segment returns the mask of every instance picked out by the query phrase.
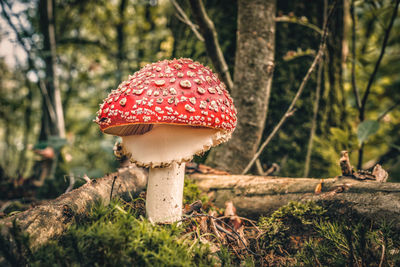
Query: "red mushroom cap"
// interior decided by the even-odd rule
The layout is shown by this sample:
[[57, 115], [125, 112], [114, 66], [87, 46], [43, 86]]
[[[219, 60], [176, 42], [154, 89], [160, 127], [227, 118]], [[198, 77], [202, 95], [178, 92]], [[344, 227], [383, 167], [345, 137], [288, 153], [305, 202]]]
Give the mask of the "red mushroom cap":
[[199, 126], [223, 130], [230, 133], [235, 129], [237, 121], [237, 112], [223, 82], [220, 81], [216, 75], [212, 73], [211, 69], [189, 59], [183, 59], [165, 60], [148, 65], [136, 72], [109, 94], [101, 106], [95, 121], [103, 132], [121, 136], [131, 135], [132, 131], [125, 126], [148, 124], [167, 124]]

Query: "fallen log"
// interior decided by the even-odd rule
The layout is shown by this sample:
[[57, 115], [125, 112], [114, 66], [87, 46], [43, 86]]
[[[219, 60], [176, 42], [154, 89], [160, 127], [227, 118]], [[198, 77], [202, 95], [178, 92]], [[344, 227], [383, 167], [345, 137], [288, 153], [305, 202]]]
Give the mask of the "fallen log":
[[322, 203], [339, 214], [338, 215], [353, 211], [367, 218], [374, 219], [380, 218], [395, 222], [397, 228], [400, 228], [400, 183], [383, 183], [375, 181], [362, 181], [353, 179], [339, 178], [320, 179], [304, 178], [292, 178], [234, 175], [221, 175], [191, 174], [190, 179], [194, 180], [201, 190], [208, 192], [210, 197], [217, 207], [224, 208], [226, 201], [232, 201], [237, 210], [239, 216], [254, 218], [264, 215], [270, 214], [275, 210], [291, 201], [302, 201], [313, 200]]
[[81, 216], [88, 212], [93, 204], [100, 201], [107, 205], [112, 196], [121, 196], [139, 193], [145, 189], [147, 181], [147, 177], [144, 171], [135, 167], [121, 169], [115, 173], [111, 174], [99, 179], [94, 179], [89, 181], [84, 185], [79, 188], [64, 194], [54, 200], [50, 200], [40, 205], [1, 220], [0, 221], [1, 231], [3, 235], [7, 235], [14, 219], [22, 231], [26, 231], [30, 235], [31, 245], [33, 248], [42, 244], [51, 238], [60, 235], [74, 221], [74, 217]]

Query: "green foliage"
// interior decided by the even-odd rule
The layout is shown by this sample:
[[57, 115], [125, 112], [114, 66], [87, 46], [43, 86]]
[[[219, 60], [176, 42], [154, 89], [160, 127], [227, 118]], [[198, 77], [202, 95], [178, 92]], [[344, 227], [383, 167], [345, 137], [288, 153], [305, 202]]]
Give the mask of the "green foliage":
[[185, 177], [184, 183], [183, 200], [184, 204], [190, 204], [198, 200], [201, 200], [203, 204], [208, 202], [210, 200], [209, 199], [206, 194], [199, 189], [196, 183], [192, 180]]
[[[108, 206], [100, 204], [95, 205], [86, 218], [82, 218], [68, 229], [60, 238], [50, 241], [30, 254], [26, 254], [26, 264], [30, 266], [146, 266], [212, 266], [216, 264], [215, 259], [211, 256], [207, 245], [202, 244], [196, 241], [181, 238], [183, 227], [176, 224], [170, 225], [153, 225], [145, 219], [136, 215], [128, 203], [124, 203], [120, 201], [114, 201]], [[28, 247], [28, 242], [23, 246]], [[12, 254], [19, 255], [23, 252]]]
[[355, 214], [339, 216], [336, 214], [330, 213], [328, 209], [314, 202], [301, 203], [292, 202], [274, 212], [270, 217], [261, 217], [258, 225], [263, 232], [263, 234], [258, 241], [264, 255], [275, 255], [275, 258], [284, 257], [291, 260], [300, 266], [378, 266], [380, 262], [388, 266], [398, 266], [400, 262], [400, 236], [395, 225], [386, 221], [368, 221]]
[[258, 224], [260, 228], [264, 233], [260, 240], [260, 245], [267, 250], [277, 250], [284, 245], [288, 244], [292, 235], [301, 235], [306, 234], [313, 230], [312, 225], [313, 221], [320, 218], [324, 218], [325, 210], [314, 202], [308, 202], [304, 203], [296, 202], [290, 202], [290, 203], [282, 207], [276, 211], [269, 217], [261, 217]]
[[398, 266], [400, 263], [399, 240], [399, 236], [397, 232], [393, 230], [393, 225], [383, 222], [374, 229], [368, 224], [362, 220], [354, 223], [350, 223], [333, 221], [321, 221], [314, 224], [318, 234], [316, 237], [307, 241], [302, 249], [297, 255], [297, 259], [306, 266], [315, 266], [316, 264], [324, 266], [350, 266], [354, 264], [361, 266], [377, 266], [379, 262], [384, 263], [388, 266]]
[[312, 168], [318, 172], [325, 172], [328, 177], [333, 177], [340, 174], [341, 172], [339, 164], [337, 164], [339, 158], [338, 153], [343, 150], [349, 151], [351, 162], [356, 162], [356, 154], [351, 152], [358, 150], [358, 143], [355, 134], [351, 130], [334, 127], [331, 127], [326, 137], [321, 136], [315, 138], [315, 151], [318, 156], [316, 156], [317, 160], [312, 164]]
[[379, 122], [375, 120], [366, 120], [364, 121], [358, 125], [357, 134], [358, 140], [360, 144], [366, 141], [370, 136], [375, 134], [379, 129]]

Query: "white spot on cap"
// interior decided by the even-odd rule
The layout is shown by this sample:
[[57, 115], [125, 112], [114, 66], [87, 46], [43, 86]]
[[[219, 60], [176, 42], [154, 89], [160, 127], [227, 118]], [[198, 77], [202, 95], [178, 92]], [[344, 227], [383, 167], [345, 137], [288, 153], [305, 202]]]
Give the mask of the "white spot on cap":
[[156, 80], [155, 83], [157, 86], [161, 86], [165, 84], [165, 80]]
[[190, 112], [195, 112], [195, 109], [191, 106], [188, 104], [186, 104], [185, 107], [186, 110]]
[[200, 87], [198, 87], [197, 90], [199, 94], [204, 94], [206, 91], [204, 88]]
[[120, 103], [121, 106], [125, 106], [125, 105], [127, 101], [127, 99], [126, 98], [122, 98], [119, 103]]
[[211, 94], [215, 94], [216, 92], [216, 91], [213, 87], [209, 87], [208, 90]]
[[171, 95], [176, 95], [177, 92], [175, 88], [171, 87], [169, 90]]
[[192, 86], [190, 81], [188, 80], [183, 80], [181, 81], [180, 82], [180, 86], [183, 88], [191, 88], [191, 86]]

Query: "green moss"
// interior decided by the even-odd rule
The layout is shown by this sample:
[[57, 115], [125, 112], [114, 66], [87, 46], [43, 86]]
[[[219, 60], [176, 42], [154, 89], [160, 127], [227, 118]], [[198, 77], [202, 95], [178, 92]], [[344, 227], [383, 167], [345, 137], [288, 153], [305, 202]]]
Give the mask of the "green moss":
[[210, 200], [209, 199], [205, 193], [200, 190], [193, 180], [189, 179], [186, 176], [184, 182], [183, 200], [184, 204], [190, 204], [198, 200], [201, 200], [203, 204], [208, 202]]
[[[276, 263], [283, 257], [291, 262], [289, 265], [310, 266], [378, 266], [382, 260], [382, 266], [400, 266], [400, 234], [392, 224], [387, 222], [369, 221], [354, 213], [339, 215], [314, 202], [301, 203], [297, 202], [291, 202], [276, 211], [269, 217], [262, 217], [258, 224], [263, 233], [257, 242], [261, 248], [260, 252], [269, 257], [271, 265], [280, 265]], [[382, 255], [384, 247], [384, 255]]]
[[51, 241], [38, 249], [27, 258], [25, 263], [30, 266], [212, 266], [216, 263], [209, 250], [209, 246], [196, 241], [182, 238], [183, 227], [176, 225], [153, 225], [141, 216], [137, 216], [129, 204], [115, 201], [108, 206], [100, 204], [96, 205], [85, 219], [79, 220], [66, 231], [60, 238]]
[[320, 206], [313, 202], [299, 203], [301, 202], [291, 202], [277, 210], [269, 217], [262, 217], [259, 221], [259, 227], [264, 233], [260, 239], [260, 244], [263, 249], [270, 250], [276, 250], [284, 246], [288, 249], [292, 248], [286, 244], [290, 244], [290, 237], [295, 236], [300, 236], [308, 234], [312, 234], [313, 230], [312, 224], [314, 220], [324, 218], [326, 211]]

